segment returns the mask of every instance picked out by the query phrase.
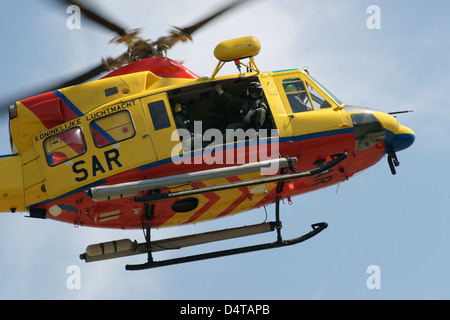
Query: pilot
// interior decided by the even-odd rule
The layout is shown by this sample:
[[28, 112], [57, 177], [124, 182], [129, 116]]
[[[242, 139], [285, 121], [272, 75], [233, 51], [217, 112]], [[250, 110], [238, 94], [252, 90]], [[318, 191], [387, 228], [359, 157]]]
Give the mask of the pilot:
[[241, 107], [240, 111], [243, 118], [244, 123], [232, 125], [235, 127], [253, 128], [257, 131], [263, 127], [265, 122], [268, 109], [263, 97], [263, 90], [261, 84], [257, 82], [250, 83], [245, 97], [238, 97], [231, 94], [223, 90], [221, 84], [216, 84], [215, 89], [219, 95], [223, 95], [226, 99], [235, 104]]
[[302, 94], [306, 94], [306, 92], [302, 92], [298, 90], [298, 89], [295, 85], [289, 84], [291, 85], [286, 86], [285, 91], [292, 110], [292, 112], [296, 113], [299, 112], [310, 111], [313, 109], [303, 103], [303, 99], [301, 97]]
[[189, 116], [190, 111], [188, 105], [181, 101], [177, 103], [176, 103], [173, 110], [175, 114], [174, 117], [175, 123], [177, 128], [180, 129], [184, 129], [188, 130], [192, 135], [194, 131], [194, 129]]

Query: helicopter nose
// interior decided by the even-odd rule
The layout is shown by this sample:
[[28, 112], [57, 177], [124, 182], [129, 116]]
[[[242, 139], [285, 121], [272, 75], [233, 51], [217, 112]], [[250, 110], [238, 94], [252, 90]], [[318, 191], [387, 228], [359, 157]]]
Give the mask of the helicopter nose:
[[400, 163], [397, 157], [396, 152], [409, 148], [413, 144], [415, 140], [415, 133], [409, 128], [405, 126], [400, 124], [396, 118], [391, 115], [387, 114], [382, 114], [380, 117], [380, 122], [384, 128], [385, 134], [385, 152], [388, 156], [388, 163], [392, 174], [395, 175], [396, 171], [395, 167], [398, 167]]
[[345, 108], [350, 114], [352, 119], [355, 132], [356, 145], [354, 150], [364, 150], [381, 142], [384, 141], [385, 147], [384, 154], [388, 154], [388, 163], [391, 170], [392, 174], [396, 174], [395, 168], [400, 164], [397, 157], [396, 152], [406, 149], [414, 143], [415, 139], [415, 133], [409, 128], [400, 124], [394, 116], [388, 113], [360, 107], [347, 105]]
[[385, 128], [386, 135], [385, 144], [385, 149], [386, 153], [397, 152], [408, 148], [414, 143], [415, 139], [415, 133], [409, 128], [405, 126], [401, 125], [397, 123], [398, 125], [394, 128]]

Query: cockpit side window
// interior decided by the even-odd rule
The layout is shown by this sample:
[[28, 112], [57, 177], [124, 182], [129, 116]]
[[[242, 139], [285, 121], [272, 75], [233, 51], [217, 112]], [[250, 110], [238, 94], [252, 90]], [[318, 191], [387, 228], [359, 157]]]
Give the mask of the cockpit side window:
[[293, 113], [316, 110], [326, 108], [330, 108], [331, 104], [309, 84], [309, 83], [298, 78], [292, 78], [288, 79], [283, 79], [282, 84]]
[[306, 90], [304, 82], [298, 78], [292, 78], [288, 79], [283, 79], [282, 84], [293, 113], [308, 111], [313, 111], [313, 106], [309, 97], [307, 90]]
[[330, 103], [325, 100], [315, 89], [308, 84], [308, 90], [314, 105], [315, 109], [329, 108], [331, 107]]

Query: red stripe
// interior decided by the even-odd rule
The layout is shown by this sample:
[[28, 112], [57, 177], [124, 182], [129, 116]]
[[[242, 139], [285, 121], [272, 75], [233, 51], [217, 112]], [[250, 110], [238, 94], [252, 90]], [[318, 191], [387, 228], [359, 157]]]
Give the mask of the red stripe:
[[36, 116], [42, 123], [47, 129], [49, 129], [71, 120], [78, 118], [78, 116], [70, 109], [68, 105], [63, 102], [54, 92], [49, 92], [19, 101]]

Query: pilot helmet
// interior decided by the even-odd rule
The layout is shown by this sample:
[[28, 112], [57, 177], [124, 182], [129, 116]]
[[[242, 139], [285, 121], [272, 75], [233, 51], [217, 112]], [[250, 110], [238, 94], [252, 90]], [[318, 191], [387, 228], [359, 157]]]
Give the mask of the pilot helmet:
[[189, 106], [182, 101], [181, 101], [177, 103], [176, 103], [173, 109], [174, 113], [182, 112], [180, 111], [183, 109], [185, 109], [189, 111]]
[[248, 87], [247, 91], [247, 95], [248, 95], [253, 92], [256, 92], [260, 94], [261, 96], [263, 89], [260, 83], [256, 82], [251, 82]]

